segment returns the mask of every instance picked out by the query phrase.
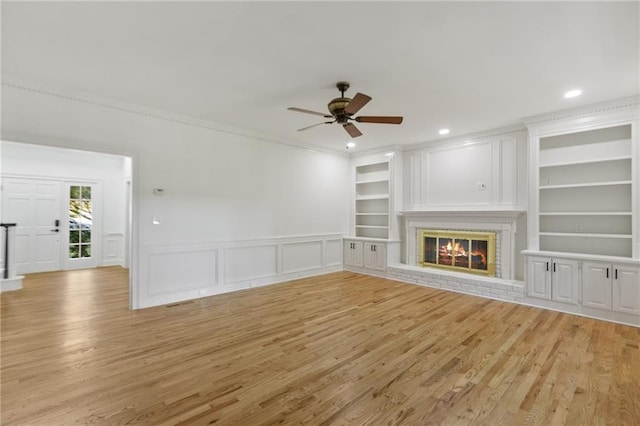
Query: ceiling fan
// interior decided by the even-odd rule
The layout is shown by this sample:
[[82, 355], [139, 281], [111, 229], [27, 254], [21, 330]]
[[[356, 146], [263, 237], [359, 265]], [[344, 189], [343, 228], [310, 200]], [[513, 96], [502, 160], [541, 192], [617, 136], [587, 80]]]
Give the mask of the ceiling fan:
[[322, 116], [333, 120], [319, 123], [299, 129], [297, 131], [303, 131], [324, 124], [339, 123], [352, 138], [361, 136], [362, 134], [359, 130], [351, 121], [363, 123], [401, 124], [403, 120], [403, 116], [365, 116], [351, 117], [356, 113], [373, 98], [361, 93], [356, 93], [353, 99], [344, 97], [344, 93], [351, 85], [347, 82], [337, 82], [336, 86], [341, 93], [341, 97], [336, 98], [330, 101], [328, 105], [329, 114], [304, 109], [290, 106], [287, 110]]

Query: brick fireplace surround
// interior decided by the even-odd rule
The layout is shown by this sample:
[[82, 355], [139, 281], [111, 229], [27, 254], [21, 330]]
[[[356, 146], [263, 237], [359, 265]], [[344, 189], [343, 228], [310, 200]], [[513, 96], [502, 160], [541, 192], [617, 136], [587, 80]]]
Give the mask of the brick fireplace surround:
[[[404, 249], [407, 264], [389, 264], [386, 273], [387, 277], [395, 280], [481, 296], [496, 299], [524, 303], [524, 282], [515, 280], [515, 238], [517, 230], [516, 223], [523, 211], [405, 211], [401, 213], [404, 218]], [[419, 245], [418, 234], [422, 229], [462, 231], [496, 232], [496, 262], [495, 277], [485, 277], [465, 273], [419, 266]]]

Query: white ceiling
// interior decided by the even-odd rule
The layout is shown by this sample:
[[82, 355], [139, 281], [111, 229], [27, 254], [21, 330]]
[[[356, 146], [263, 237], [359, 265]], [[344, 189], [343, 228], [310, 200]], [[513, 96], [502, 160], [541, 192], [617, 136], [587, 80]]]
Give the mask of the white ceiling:
[[[290, 105], [325, 112], [327, 102], [338, 94], [334, 84], [341, 79], [352, 83], [347, 97], [361, 91], [374, 99], [359, 112], [364, 115], [404, 115], [403, 125], [357, 124], [364, 136], [356, 139], [358, 150], [401, 144], [411, 144], [439, 139], [438, 128], [450, 127], [450, 137], [519, 123], [523, 117], [640, 93], [640, 2], [625, 2], [256, 2], [80, 2], [2, 3], [2, 80], [18, 79], [74, 92], [83, 92], [244, 129], [272, 139], [345, 150], [346, 134], [336, 123], [297, 133], [296, 129], [322, 121], [321, 117], [286, 111]], [[581, 97], [567, 101], [562, 94], [576, 86], [584, 91]]]

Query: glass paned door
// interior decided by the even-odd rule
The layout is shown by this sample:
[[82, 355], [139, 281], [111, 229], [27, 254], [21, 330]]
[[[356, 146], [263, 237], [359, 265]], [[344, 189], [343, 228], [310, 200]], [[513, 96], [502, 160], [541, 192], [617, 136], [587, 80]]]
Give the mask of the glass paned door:
[[91, 195], [91, 187], [72, 185], [69, 188], [69, 250], [68, 255], [70, 259], [83, 258], [91, 258], [91, 237], [93, 225], [93, 217]]
[[65, 260], [65, 269], [88, 268], [97, 266], [96, 258], [99, 253], [96, 249], [99, 242], [99, 238], [96, 227], [96, 216], [97, 184], [76, 182], [67, 184], [68, 205], [67, 206], [67, 219], [68, 229], [63, 260]]

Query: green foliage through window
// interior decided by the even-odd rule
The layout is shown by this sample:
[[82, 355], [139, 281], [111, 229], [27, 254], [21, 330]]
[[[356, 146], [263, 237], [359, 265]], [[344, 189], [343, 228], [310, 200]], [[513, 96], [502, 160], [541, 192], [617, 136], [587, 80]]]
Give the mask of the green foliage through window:
[[71, 185], [69, 191], [69, 258], [73, 259], [82, 258], [91, 258], [92, 227], [93, 223], [91, 198], [92, 196], [92, 188], [88, 186]]

